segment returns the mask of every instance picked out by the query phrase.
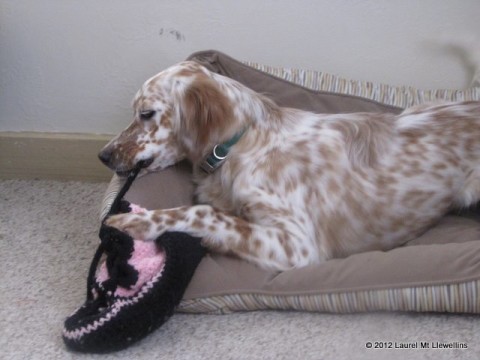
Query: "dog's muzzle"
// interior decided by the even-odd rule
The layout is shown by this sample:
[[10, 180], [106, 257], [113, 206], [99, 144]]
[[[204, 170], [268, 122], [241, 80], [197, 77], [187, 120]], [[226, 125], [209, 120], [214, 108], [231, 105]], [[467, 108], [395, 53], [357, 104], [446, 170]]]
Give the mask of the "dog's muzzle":
[[141, 168], [147, 168], [153, 163], [154, 159], [152, 158], [147, 159], [138, 161], [137, 163], [133, 164], [132, 168], [124, 166], [116, 166], [112, 160], [114, 156], [112, 151], [107, 148], [100, 151], [98, 157], [103, 164], [114, 171], [120, 176], [123, 176], [127, 174], [134, 168], [138, 166]]

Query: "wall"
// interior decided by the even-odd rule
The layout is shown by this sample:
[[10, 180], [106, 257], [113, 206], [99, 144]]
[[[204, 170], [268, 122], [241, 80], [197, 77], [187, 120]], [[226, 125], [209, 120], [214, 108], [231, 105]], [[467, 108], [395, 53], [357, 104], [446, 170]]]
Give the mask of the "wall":
[[131, 116], [130, 102], [138, 87], [149, 77], [166, 67], [183, 59], [196, 50], [217, 49], [237, 58], [280, 66], [318, 69], [355, 79], [376, 81], [395, 85], [407, 84], [422, 88], [459, 88], [467, 85], [470, 74], [457, 56], [440, 50], [428, 42], [442, 34], [470, 34], [480, 38], [480, 1], [476, 0], [349, 0], [296, 0], [208, 0], [198, 1], [176, 0], [81, 0], [0, 0], [0, 131], [22, 131], [115, 133], [127, 125]]

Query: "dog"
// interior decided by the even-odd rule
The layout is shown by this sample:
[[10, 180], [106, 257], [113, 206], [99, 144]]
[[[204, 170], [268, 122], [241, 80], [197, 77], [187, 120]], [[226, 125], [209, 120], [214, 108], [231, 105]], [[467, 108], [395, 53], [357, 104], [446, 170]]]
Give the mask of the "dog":
[[296, 109], [279, 107], [273, 101], [233, 80], [210, 71], [196, 62], [186, 61], [173, 66], [146, 81], [134, 98], [134, 119], [132, 124], [105, 146], [98, 156], [106, 165], [123, 176], [141, 161], [146, 171], [162, 170], [186, 158], [193, 164], [198, 205], [115, 215], [107, 219], [106, 224], [126, 232], [136, 239], [153, 240], [166, 231], [182, 231], [201, 238], [204, 245], [212, 251], [234, 255], [264, 268], [282, 271], [373, 250], [388, 250], [402, 245], [423, 233], [451, 209], [473, 206], [480, 200], [480, 101], [420, 105], [410, 108], [398, 115], [373, 113], [333, 114], [316, 114]]

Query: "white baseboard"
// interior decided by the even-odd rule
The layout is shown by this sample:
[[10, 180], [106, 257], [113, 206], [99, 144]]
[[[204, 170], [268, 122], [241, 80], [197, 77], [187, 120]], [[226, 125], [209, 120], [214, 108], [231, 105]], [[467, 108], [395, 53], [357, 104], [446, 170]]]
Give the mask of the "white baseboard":
[[97, 154], [100, 150], [112, 137], [107, 135], [23, 132], [0, 132], [0, 179], [43, 179], [89, 181], [109, 181], [113, 173], [103, 165], [97, 158]]

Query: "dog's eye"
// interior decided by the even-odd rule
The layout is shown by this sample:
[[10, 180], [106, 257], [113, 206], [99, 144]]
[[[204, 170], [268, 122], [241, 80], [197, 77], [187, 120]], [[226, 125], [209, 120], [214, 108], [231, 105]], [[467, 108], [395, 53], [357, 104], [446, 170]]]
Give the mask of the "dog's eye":
[[143, 120], [149, 120], [155, 115], [155, 111], [151, 110], [147, 111], [145, 111], [140, 113], [140, 119]]

